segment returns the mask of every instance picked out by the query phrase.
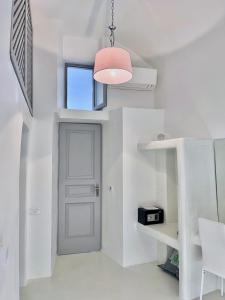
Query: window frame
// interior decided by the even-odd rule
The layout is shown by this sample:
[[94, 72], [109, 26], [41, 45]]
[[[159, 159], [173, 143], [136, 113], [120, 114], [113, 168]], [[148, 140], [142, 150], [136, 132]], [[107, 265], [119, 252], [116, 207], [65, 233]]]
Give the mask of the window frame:
[[98, 84], [97, 81], [94, 80], [94, 93], [93, 106], [93, 110], [96, 111], [101, 110], [106, 107], [107, 107], [107, 85], [105, 84], [103, 84], [103, 102], [101, 104], [97, 105], [96, 92], [95, 94], [96, 90], [96, 84]]
[[[68, 109], [67, 102], [67, 90], [68, 78], [68, 74], [67, 69], [70, 67], [78, 68], [83, 69], [94, 70], [94, 66], [92, 65], [88, 65], [72, 63], [65, 63], [64, 70], [64, 106], [67, 110]], [[93, 78], [93, 82], [92, 101], [92, 110], [94, 111], [101, 110], [105, 107], [107, 106], [107, 85], [104, 84], [103, 87], [103, 103], [99, 105], [96, 105], [96, 86], [97, 82], [94, 80], [94, 76]]]

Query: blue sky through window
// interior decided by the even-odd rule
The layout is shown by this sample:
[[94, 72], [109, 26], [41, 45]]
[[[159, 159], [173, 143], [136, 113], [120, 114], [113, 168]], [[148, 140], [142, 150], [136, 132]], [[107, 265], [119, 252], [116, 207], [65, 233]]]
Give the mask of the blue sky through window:
[[93, 108], [93, 71], [92, 69], [88, 69], [76, 67], [67, 67], [67, 108], [69, 109], [88, 110], [92, 110]]

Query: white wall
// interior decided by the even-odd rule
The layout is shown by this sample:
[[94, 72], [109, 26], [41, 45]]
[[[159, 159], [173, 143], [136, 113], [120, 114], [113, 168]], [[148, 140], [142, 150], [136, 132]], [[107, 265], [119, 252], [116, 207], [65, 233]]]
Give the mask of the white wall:
[[0, 200], [0, 243], [3, 247], [5, 259], [0, 259], [0, 300], [19, 300], [19, 174], [20, 164], [21, 138], [23, 122], [27, 123], [27, 128], [31, 129], [31, 118], [12, 66], [9, 55], [10, 32], [11, 22], [11, 1], [2, 0], [0, 12], [0, 34], [1, 38], [0, 55], [0, 101], [1, 105], [0, 114]]
[[[112, 258], [121, 265], [123, 265], [123, 123], [122, 110], [118, 110], [116, 111], [110, 111], [109, 116], [110, 120], [103, 124], [103, 162], [102, 185], [102, 251]], [[109, 190], [110, 186], [113, 187], [111, 191]]]
[[156, 260], [156, 241], [137, 232], [135, 228], [137, 220], [137, 213], [138, 207], [144, 203], [151, 203], [156, 201], [157, 197], [157, 187], [155, 167], [155, 159], [154, 155], [149, 156], [149, 155], [138, 150], [136, 145], [140, 142], [154, 140], [157, 135], [164, 130], [164, 114], [162, 110], [142, 109], [124, 108], [123, 113], [123, 169], [123, 185], [124, 209], [123, 213], [124, 243], [124, 265], [126, 266], [143, 263]]
[[137, 91], [129, 90], [111, 89], [109, 86], [108, 91], [107, 106], [106, 110], [115, 109], [123, 106], [124, 107], [145, 108], [154, 108], [154, 91]]
[[34, 24], [34, 113], [33, 136], [31, 142], [31, 172], [32, 180], [30, 188], [30, 207], [40, 209], [40, 215], [30, 215], [28, 262], [28, 278], [46, 277], [51, 275], [56, 253], [56, 233], [53, 227], [53, 221], [55, 225], [55, 217], [57, 198], [57, 180], [56, 176], [57, 162], [55, 151], [58, 150], [54, 147], [57, 142], [55, 137], [56, 123], [55, 125], [54, 113], [57, 108], [57, 75], [58, 67], [59, 25], [57, 21], [39, 20], [38, 24]]
[[0, 31], [2, 39], [0, 50], [0, 80], [2, 87], [0, 91], [1, 104], [0, 119], [0, 158], [1, 162], [0, 179], [0, 243], [3, 247], [4, 252], [8, 254], [7, 265], [2, 266], [0, 261], [0, 271], [4, 272], [0, 277], [4, 277], [4, 282], [0, 282], [0, 298], [13, 300], [19, 298], [19, 180], [21, 137], [23, 122], [25, 122], [30, 132], [30, 151], [28, 165], [28, 205], [26, 212], [31, 208], [40, 208], [41, 214], [37, 216], [29, 215], [28, 220], [29, 225], [28, 236], [27, 275], [27, 279], [46, 276], [50, 276], [56, 253], [56, 233], [53, 229], [52, 222], [57, 222], [51, 217], [56, 209], [53, 205], [53, 197], [57, 202], [57, 180], [56, 176], [57, 162], [56, 155], [53, 151], [57, 142], [54, 133], [56, 129], [54, 115], [57, 105], [57, 80], [58, 22], [47, 22], [43, 20], [35, 27], [34, 34], [34, 119], [32, 120], [12, 67], [9, 56], [9, 49], [11, 18], [11, 4], [4, 0], [0, 15]]
[[225, 119], [224, 115], [225, 107], [225, 86], [224, 82], [225, 74], [225, 61], [224, 57], [225, 49], [225, 20], [213, 30], [198, 40], [183, 49], [176, 52], [170, 55], [153, 60], [155, 67], [159, 70], [158, 86], [156, 92], [156, 106], [165, 108], [166, 112], [166, 130], [174, 137], [184, 136], [205, 137], [216, 137], [220, 138], [225, 136]]
[[[67, 35], [63, 35], [63, 57], [66, 61], [74, 63], [83, 64], [93, 64], [95, 59], [95, 55], [97, 51], [104, 47], [109, 47], [109, 42], [107, 38], [107, 42], [104, 37], [102, 39], [86, 37]], [[151, 65], [146, 63], [140, 56], [130, 49], [127, 48], [123, 45], [116, 43], [115, 46], [123, 48], [130, 52], [132, 62], [135, 66], [144, 67], [151, 67]]]
[[[103, 216], [103, 232], [102, 241], [103, 239], [102, 251], [123, 266], [127, 266], [156, 260], [156, 242], [139, 234], [136, 230], [137, 214], [138, 206], [143, 203], [155, 201], [157, 189], [154, 156], [150, 159], [136, 149], [138, 142], [148, 141], [155, 138], [164, 128], [164, 116], [162, 111], [158, 110], [135, 108], [124, 108], [110, 111], [109, 115], [110, 119], [103, 127], [103, 208], [102, 212]], [[112, 189], [108, 189], [111, 185]]]

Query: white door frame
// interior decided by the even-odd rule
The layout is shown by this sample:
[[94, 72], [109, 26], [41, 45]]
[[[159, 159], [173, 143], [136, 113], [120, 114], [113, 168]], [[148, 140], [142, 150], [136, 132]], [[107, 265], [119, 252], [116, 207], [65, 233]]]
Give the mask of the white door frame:
[[[101, 186], [100, 195], [100, 222], [101, 226], [100, 235], [100, 247], [102, 247], [102, 126], [102, 122], [76, 122], [72, 121], [70, 122], [66, 122], [63, 120], [59, 122], [58, 123], [57, 130], [58, 134], [57, 136], [58, 142], [58, 146], [59, 146], [59, 139], [60, 127], [59, 125], [62, 123], [72, 124], [83, 125], [99, 125], [100, 127], [101, 132], [100, 153], [100, 188]], [[59, 154], [59, 147], [58, 148], [56, 152], [57, 152], [58, 162], [58, 187], [57, 185], [58, 191], [57, 189], [58, 200], [57, 205], [58, 205], [59, 201], [59, 159], [60, 159]], [[57, 235], [57, 243], [56, 256], [58, 252], [58, 241], [59, 235], [58, 237], [59, 225], [57, 221], [57, 231], [56, 229]], [[58, 219], [59, 211], [58, 212], [57, 210], [57, 217]], [[59, 206], [56, 207], [58, 207], [58, 210], [59, 210]]]

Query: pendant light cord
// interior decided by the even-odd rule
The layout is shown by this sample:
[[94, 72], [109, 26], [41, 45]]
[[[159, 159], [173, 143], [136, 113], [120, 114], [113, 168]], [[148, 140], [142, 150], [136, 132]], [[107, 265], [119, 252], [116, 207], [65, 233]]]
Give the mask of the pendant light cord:
[[114, 15], [115, 5], [114, 0], [111, 0], [111, 13], [112, 21], [110, 27], [109, 25], [110, 35], [109, 39], [110, 41], [111, 47], [114, 47], [115, 41], [115, 34], [116, 26], [114, 24]]

